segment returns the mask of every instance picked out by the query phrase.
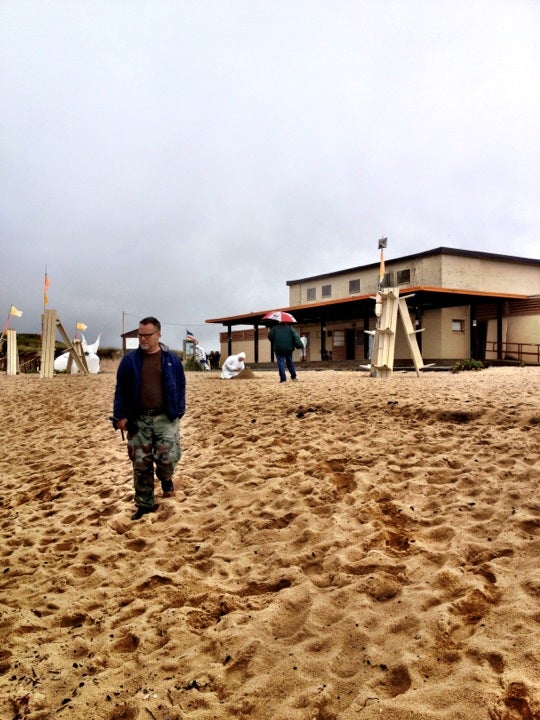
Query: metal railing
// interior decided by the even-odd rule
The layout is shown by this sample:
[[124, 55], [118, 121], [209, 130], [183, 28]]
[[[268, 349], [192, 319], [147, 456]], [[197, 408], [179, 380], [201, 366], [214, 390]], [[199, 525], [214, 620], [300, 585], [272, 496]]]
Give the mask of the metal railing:
[[528, 343], [486, 341], [486, 359], [511, 360], [531, 364], [540, 364], [540, 344]]

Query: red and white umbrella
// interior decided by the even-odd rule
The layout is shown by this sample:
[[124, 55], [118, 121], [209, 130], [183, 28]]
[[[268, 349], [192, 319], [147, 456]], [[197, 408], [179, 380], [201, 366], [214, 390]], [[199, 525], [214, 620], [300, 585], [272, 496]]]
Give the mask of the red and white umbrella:
[[296, 319], [289, 313], [285, 311], [279, 310], [277, 311], [273, 311], [268, 313], [263, 316], [262, 320], [274, 321], [280, 323], [297, 323]]

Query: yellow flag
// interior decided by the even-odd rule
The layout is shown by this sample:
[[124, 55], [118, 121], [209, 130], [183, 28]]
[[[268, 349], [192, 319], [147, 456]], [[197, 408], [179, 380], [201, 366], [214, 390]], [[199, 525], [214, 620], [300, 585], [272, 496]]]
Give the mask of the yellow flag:
[[87, 325], [81, 322], [77, 322], [76, 325], [76, 327], [78, 330], [85, 331], [87, 330]]
[[379, 282], [382, 284], [385, 274], [385, 265], [383, 249], [381, 249], [380, 256]]
[[10, 314], [12, 316], [20, 317], [24, 314], [23, 313], [22, 311], [17, 309], [15, 306], [11, 305]]

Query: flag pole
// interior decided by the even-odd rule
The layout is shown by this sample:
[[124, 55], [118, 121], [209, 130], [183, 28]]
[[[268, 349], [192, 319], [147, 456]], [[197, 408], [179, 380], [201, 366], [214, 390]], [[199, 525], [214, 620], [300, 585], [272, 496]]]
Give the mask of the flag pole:
[[2, 333], [2, 337], [4, 336], [9, 326], [11, 314], [11, 305], [10, 310], [10, 311], [8, 314]]
[[380, 290], [382, 287], [385, 271], [384, 250], [387, 246], [387, 238], [383, 237], [378, 240], [378, 248], [380, 251], [380, 259], [379, 276], [379, 280], [378, 289]]
[[0, 336], [0, 353], [2, 351], [5, 335], [7, 330], [9, 326], [11, 314], [11, 307], [2, 332]]
[[22, 316], [22, 311], [17, 310], [17, 308], [13, 305], [11, 305], [3, 330], [0, 336], [0, 352], [3, 346], [5, 336], [7, 331], [9, 327], [10, 321], [11, 316], [14, 315], [18, 317]]

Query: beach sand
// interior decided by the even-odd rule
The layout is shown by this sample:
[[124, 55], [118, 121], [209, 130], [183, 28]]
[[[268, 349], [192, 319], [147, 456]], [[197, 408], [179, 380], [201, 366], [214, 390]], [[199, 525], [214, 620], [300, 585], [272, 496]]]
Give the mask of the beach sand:
[[217, 373], [188, 373], [188, 410], [181, 424], [183, 455], [175, 475], [176, 496], [164, 500], [156, 487], [159, 510], [134, 523], [131, 469], [125, 445], [109, 423], [115, 379], [113, 370], [92, 376], [0, 376], [2, 452], [1, 459], [0, 719], [139, 720], [374, 720], [537, 720], [540, 716], [540, 501], [539, 490], [540, 368], [491, 368], [478, 372], [395, 373], [390, 379], [373, 379], [366, 372], [299, 371], [299, 382], [279, 385], [277, 371], [256, 371], [242, 382], [222, 381]]

